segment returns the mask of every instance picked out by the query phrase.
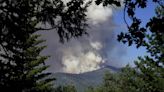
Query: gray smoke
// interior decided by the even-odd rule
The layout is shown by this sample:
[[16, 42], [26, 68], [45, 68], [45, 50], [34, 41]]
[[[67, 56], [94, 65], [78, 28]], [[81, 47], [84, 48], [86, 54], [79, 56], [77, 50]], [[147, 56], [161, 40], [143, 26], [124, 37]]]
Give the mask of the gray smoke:
[[98, 6], [93, 3], [88, 9], [87, 17], [88, 15], [89, 20], [88, 20], [90, 28], [88, 30], [89, 36], [85, 35], [77, 39], [72, 39], [64, 44], [60, 43], [59, 42], [59, 38], [57, 34], [57, 32], [53, 31], [41, 32], [42, 36], [42, 38], [47, 40], [45, 44], [47, 45], [47, 47], [42, 53], [42, 54], [52, 56], [48, 59], [48, 63], [50, 66], [49, 71], [54, 72], [58, 72], [77, 73], [81, 73], [91, 71], [98, 69], [102, 67], [106, 64], [110, 64], [112, 66], [120, 67], [120, 62], [118, 62], [122, 55], [121, 53], [119, 56], [119, 53], [125, 52], [117, 44], [115, 35], [114, 30], [117, 26], [114, 24], [112, 16], [113, 12], [112, 8], [105, 8], [101, 5]]

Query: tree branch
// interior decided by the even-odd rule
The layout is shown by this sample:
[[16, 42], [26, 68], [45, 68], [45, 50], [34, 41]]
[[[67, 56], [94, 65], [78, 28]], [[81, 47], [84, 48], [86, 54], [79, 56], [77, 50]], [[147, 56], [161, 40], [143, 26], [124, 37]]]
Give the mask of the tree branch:
[[126, 11], [127, 5], [126, 7], [127, 3], [126, 2], [124, 9], [123, 13], [124, 11], [123, 16], [123, 18], [126, 25], [128, 29], [130, 28], [126, 20]]

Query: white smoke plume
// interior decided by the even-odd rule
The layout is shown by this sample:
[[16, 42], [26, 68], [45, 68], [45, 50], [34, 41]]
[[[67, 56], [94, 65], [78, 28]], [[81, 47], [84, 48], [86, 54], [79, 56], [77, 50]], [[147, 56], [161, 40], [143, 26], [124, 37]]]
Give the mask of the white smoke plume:
[[40, 34], [44, 34], [41, 37], [47, 40], [46, 45], [48, 46], [42, 53], [46, 55], [50, 55], [51, 56], [48, 60], [48, 64], [50, 65], [49, 71], [54, 72], [58, 72], [77, 73], [81, 73], [91, 71], [98, 69], [102, 67], [104, 63], [107, 63], [112, 65], [116, 65], [117, 62], [114, 62], [110, 63], [111, 59], [109, 58], [113, 50], [114, 49], [118, 49], [117, 51], [121, 50], [116, 45], [114, 35], [114, 28], [116, 27], [113, 22], [112, 13], [113, 13], [112, 8], [105, 8], [101, 5], [98, 6], [93, 3], [92, 4], [88, 9], [87, 15], [89, 19], [90, 27], [90, 29], [88, 29], [89, 36], [84, 36], [80, 38], [76, 39], [72, 39], [69, 41], [63, 44], [59, 43], [59, 39], [57, 33], [54, 31], [43, 32]]

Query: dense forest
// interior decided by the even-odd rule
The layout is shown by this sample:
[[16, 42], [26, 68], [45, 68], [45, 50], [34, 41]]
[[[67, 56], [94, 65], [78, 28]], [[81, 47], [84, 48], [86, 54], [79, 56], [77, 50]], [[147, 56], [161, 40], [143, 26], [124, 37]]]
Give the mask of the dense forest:
[[[130, 46], [135, 45], [136, 48], [145, 47], [147, 51], [148, 55], [146, 56], [140, 56], [135, 62], [135, 68], [128, 65], [120, 70], [118, 73], [107, 72], [104, 76], [102, 84], [96, 87], [89, 87], [85, 92], [164, 92], [164, 32], [163, 28], [164, 24], [164, 0], [124, 0], [123, 3], [118, 0], [97, 0], [93, 1], [91, 0], [87, 2], [84, 0], [69, 0], [66, 4], [61, 0], [0, 0], [0, 90], [3, 92], [69, 92], [77, 92], [76, 88], [72, 85], [62, 86], [55, 88], [53, 82], [56, 79], [52, 77], [50, 72], [45, 72], [49, 66], [45, 64], [46, 60], [50, 56], [44, 56], [39, 53], [47, 46], [41, 46], [40, 44], [45, 42], [45, 40], [39, 40], [40, 35], [36, 34], [39, 31], [50, 31], [55, 30], [60, 38], [59, 43], [64, 43], [68, 41], [69, 44], [69, 39], [75, 39], [84, 35], [91, 35], [93, 34], [88, 34], [87, 30], [89, 27], [87, 20], [86, 12], [88, 7], [94, 2], [96, 5], [103, 4], [103, 7], [113, 6], [116, 7], [124, 7], [124, 13], [123, 15], [124, 21], [128, 30], [126, 32], [122, 32], [118, 35], [117, 39], [120, 43], [127, 44]], [[150, 2], [156, 4], [155, 13], [145, 25], [141, 25], [143, 20], [139, 19], [136, 13], [136, 9], [143, 9], [150, 5], [147, 3]], [[127, 16], [131, 23], [127, 22]]]

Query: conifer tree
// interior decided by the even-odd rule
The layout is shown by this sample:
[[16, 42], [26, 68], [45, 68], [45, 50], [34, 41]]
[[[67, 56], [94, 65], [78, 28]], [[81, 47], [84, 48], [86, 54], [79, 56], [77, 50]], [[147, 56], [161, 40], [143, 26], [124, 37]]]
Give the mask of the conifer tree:
[[[51, 74], [44, 71], [49, 67], [44, 63], [48, 56], [41, 56], [40, 53], [46, 46], [40, 46], [40, 43], [44, 42], [44, 40], [38, 40], [39, 35], [35, 34], [40, 30], [51, 30], [53, 29], [58, 32], [60, 38], [62, 42], [66, 39], [70, 39], [72, 37], [76, 37], [80, 36], [85, 33], [86, 21], [85, 15], [86, 9], [89, 3], [84, 4], [82, 0], [72, 0], [66, 4], [60, 0], [1, 0], [0, 3], [0, 90], [6, 92], [47, 92], [51, 91], [51, 81], [55, 79], [47, 76]], [[48, 27], [44, 27], [44, 25], [48, 25]]]

